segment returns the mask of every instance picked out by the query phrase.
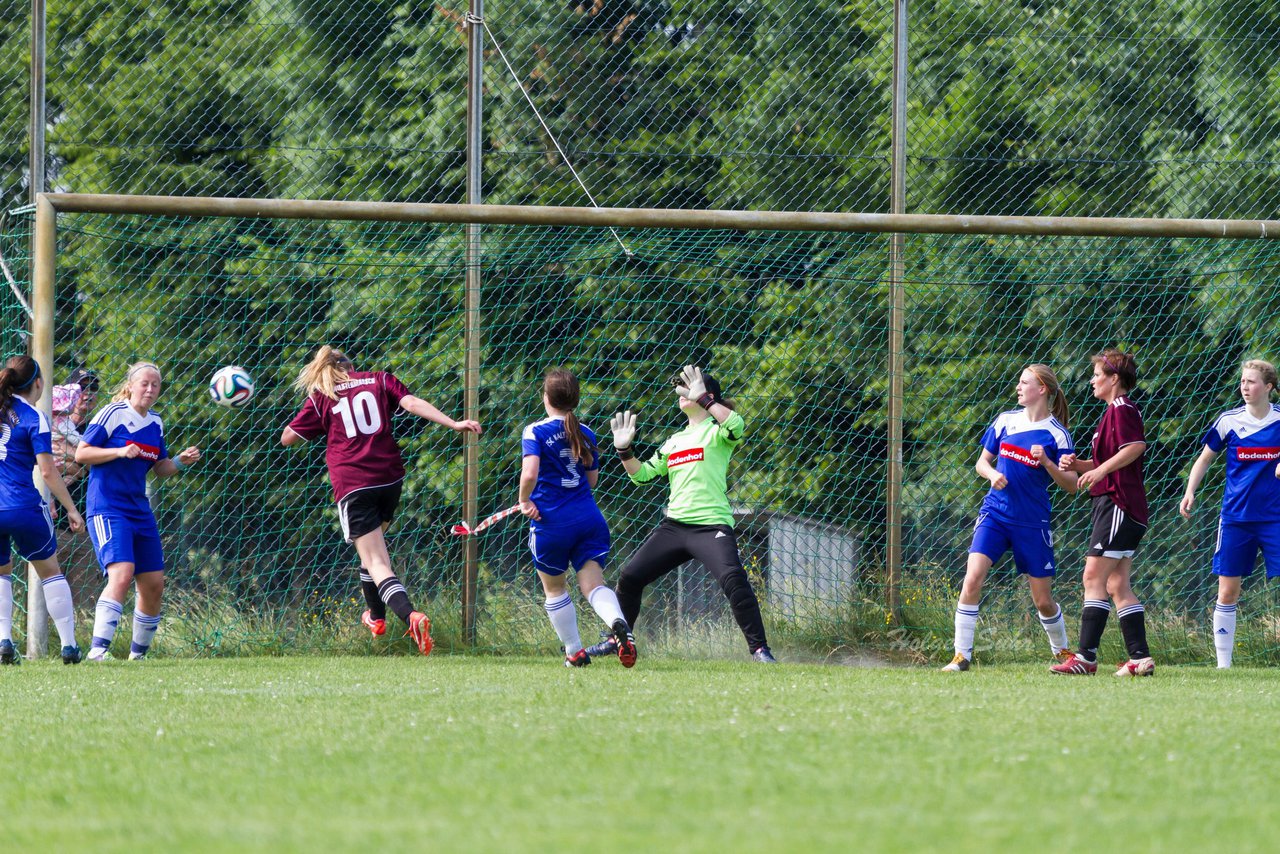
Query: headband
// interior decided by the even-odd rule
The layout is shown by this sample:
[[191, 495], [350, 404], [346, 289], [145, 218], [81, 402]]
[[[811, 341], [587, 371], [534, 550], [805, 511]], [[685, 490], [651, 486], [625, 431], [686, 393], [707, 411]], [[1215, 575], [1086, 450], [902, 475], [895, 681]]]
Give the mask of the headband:
[[23, 391], [31, 387], [34, 383], [41, 375], [40, 366], [38, 362], [34, 362], [35, 366], [35, 370], [32, 376], [23, 384], [14, 386], [15, 391]]
[[1100, 354], [1101, 359], [1112, 374], [1119, 374], [1120, 372], [1119, 368], [1111, 362], [1109, 358], [1104, 354]]
[[148, 362], [142, 362], [130, 369], [126, 377], [126, 381], [131, 381], [137, 373], [144, 369], [149, 368], [155, 370], [158, 374], [162, 373], [156, 364]]

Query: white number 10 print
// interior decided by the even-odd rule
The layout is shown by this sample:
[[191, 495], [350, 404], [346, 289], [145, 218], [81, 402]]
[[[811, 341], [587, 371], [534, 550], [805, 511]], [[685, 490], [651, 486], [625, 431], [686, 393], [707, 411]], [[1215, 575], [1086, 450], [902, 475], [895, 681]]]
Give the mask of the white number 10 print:
[[333, 411], [341, 416], [345, 432], [348, 438], [354, 438], [357, 434], [370, 435], [377, 433], [382, 426], [382, 422], [376, 399], [372, 392], [363, 391], [350, 398], [344, 398], [333, 406]]

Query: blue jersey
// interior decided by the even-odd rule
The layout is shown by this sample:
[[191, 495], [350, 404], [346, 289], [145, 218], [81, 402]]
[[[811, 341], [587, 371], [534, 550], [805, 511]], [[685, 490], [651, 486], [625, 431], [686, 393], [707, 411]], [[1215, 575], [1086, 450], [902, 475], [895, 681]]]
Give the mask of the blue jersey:
[[1251, 522], [1280, 521], [1280, 480], [1275, 475], [1277, 464], [1280, 460], [1280, 406], [1272, 405], [1261, 420], [1253, 418], [1245, 406], [1230, 410], [1220, 415], [1204, 435], [1203, 444], [1214, 452], [1226, 452], [1226, 478], [1222, 506], [1222, 519], [1231, 522]]
[[1044, 529], [1051, 525], [1051, 507], [1049, 490], [1053, 480], [1029, 451], [1033, 445], [1042, 445], [1048, 459], [1055, 465], [1062, 454], [1074, 453], [1074, 445], [1068, 432], [1058, 420], [1052, 417], [1036, 422], [1030, 421], [1024, 410], [1014, 410], [1000, 414], [986, 430], [981, 441], [982, 447], [997, 457], [995, 467], [1009, 481], [1003, 490], [991, 489], [985, 498], [980, 512], [994, 515], [1009, 524]]
[[82, 443], [101, 448], [121, 448], [131, 444], [137, 446], [141, 452], [133, 459], [121, 458], [92, 466], [89, 473], [86, 506], [86, 515], [106, 514], [145, 519], [153, 516], [146, 492], [146, 479], [151, 467], [168, 456], [163, 433], [163, 421], [152, 410], [141, 416], [127, 402], [115, 402], [96, 413], [83, 435]]
[[33, 473], [36, 463], [36, 454], [51, 454], [51, 430], [49, 422], [44, 415], [29, 404], [25, 399], [15, 396], [12, 400], [12, 408], [7, 419], [0, 426], [0, 509], [21, 509], [41, 506], [44, 500], [34, 484]]
[[599, 517], [600, 513], [594, 501], [585, 472], [599, 469], [599, 453], [595, 434], [584, 425], [580, 425], [590, 445], [591, 459], [589, 464], [584, 465], [581, 460], [574, 458], [565, 434], [564, 420], [560, 418], [549, 418], [526, 426], [522, 435], [522, 452], [524, 456], [538, 456], [540, 460], [538, 480], [530, 497], [542, 516], [541, 525], [557, 527], [573, 525], [582, 519]]

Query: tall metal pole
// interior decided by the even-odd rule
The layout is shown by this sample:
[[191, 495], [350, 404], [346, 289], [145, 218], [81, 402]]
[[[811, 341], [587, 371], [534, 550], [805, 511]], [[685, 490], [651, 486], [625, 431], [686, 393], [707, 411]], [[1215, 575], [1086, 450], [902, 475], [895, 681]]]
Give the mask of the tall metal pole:
[[[889, 376], [887, 478], [886, 501], [886, 605], [895, 624], [901, 621], [901, 582], [903, 551], [902, 491], [903, 485], [903, 445], [905, 302], [903, 282], [904, 272], [905, 235], [897, 231], [891, 235], [890, 250], [888, 366]], [[906, 125], [908, 74], [908, 17], [907, 0], [895, 0], [894, 11], [893, 90], [891, 185], [891, 214], [904, 214], [906, 199]]]
[[[483, 0], [470, 0], [468, 52], [467, 115], [467, 204], [477, 205], [483, 202], [482, 172], [483, 152]], [[479, 401], [481, 357], [481, 225], [471, 222], [466, 228], [464, 414], [464, 418], [479, 420]], [[466, 537], [463, 574], [462, 619], [464, 642], [475, 645], [478, 587], [478, 543], [475, 537]], [[473, 522], [479, 518], [479, 437], [467, 432], [464, 436], [464, 519]]]
[[[53, 353], [53, 244], [42, 245], [42, 239], [52, 240], [41, 232], [41, 216], [46, 217], [45, 231], [51, 233], [56, 213], [47, 201], [40, 205], [40, 195], [46, 191], [46, 161], [45, 140], [46, 118], [46, 19], [45, 0], [32, 0], [31, 22], [29, 164], [29, 201], [37, 206], [36, 230], [33, 236], [33, 355], [39, 363], [45, 378], [40, 408], [51, 420], [51, 392], [54, 374]], [[34, 568], [28, 564], [27, 581], [27, 658], [43, 657], [47, 650], [48, 616], [40, 580]], [[42, 276], [39, 266], [41, 250], [46, 252], [47, 274]], [[46, 500], [51, 500], [42, 480], [39, 485]]]
[[[51, 420], [51, 410], [54, 358], [54, 311], [56, 244], [56, 210], [43, 192], [36, 197], [35, 223], [33, 246], [32, 279], [33, 283], [32, 300], [32, 354], [39, 364], [45, 379], [39, 405], [40, 410]], [[28, 566], [28, 583], [27, 658], [42, 658], [47, 651], [48, 616], [40, 580], [33, 567]], [[41, 483], [46, 500], [50, 500], [47, 489]]]

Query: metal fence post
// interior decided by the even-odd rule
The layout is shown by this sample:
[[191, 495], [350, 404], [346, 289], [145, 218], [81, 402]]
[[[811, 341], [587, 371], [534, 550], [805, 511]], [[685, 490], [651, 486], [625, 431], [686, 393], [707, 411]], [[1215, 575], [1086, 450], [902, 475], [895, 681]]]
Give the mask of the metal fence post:
[[[900, 596], [903, 538], [902, 505], [903, 469], [903, 422], [905, 299], [903, 288], [905, 237], [902, 232], [894, 232], [890, 244], [888, 369], [889, 375], [886, 511], [886, 605], [895, 625], [901, 622]], [[891, 193], [891, 214], [905, 214], [906, 177], [905, 173], [906, 139], [908, 32], [907, 0], [895, 0], [893, 63]]]
[[[467, 204], [480, 204], [483, 200], [482, 173], [483, 139], [483, 0], [471, 0], [468, 21], [467, 179]], [[479, 420], [479, 399], [481, 363], [481, 225], [469, 222], [466, 228], [464, 418]], [[467, 644], [474, 645], [477, 639], [476, 623], [478, 587], [478, 540], [473, 537], [466, 537], [463, 576], [462, 616], [463, 636]], [[479, 461], [479, 436], [467, 432], [464, 436], [464, 518], [473, 522], [478, 519]]]
[[[44, 373], [45, 382], [39, 408], [51, 419], [51, 397], [54, 380], [53, 257], [56, 238], [52, 237], [56, 215], [48, 202], [40, 199], [45, 190], [46, 166], [45, 138], [46, 120], [46, 19], [45, 0], [32, 0], [31, 22], [29, 162], [29, 201], [36, 206], [36, 225], [32, 240], [33, 274], [33, 354]], [[27, 658], [43, 657], [47, 650], [48, 615], [40, 579], [34, 568], [28, 564], [27, 579]], [[41, 480], [39, 486], [46, 500], [50, 500], [47, 489]], [[44, 234], [41, 227], [43, 217]]]

